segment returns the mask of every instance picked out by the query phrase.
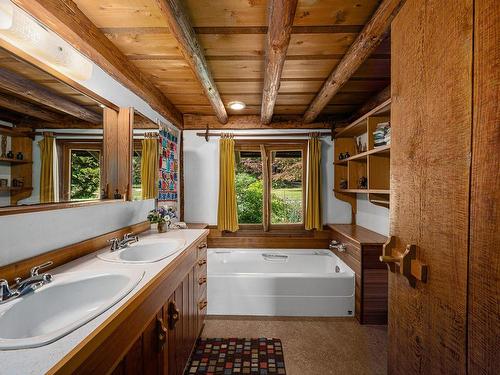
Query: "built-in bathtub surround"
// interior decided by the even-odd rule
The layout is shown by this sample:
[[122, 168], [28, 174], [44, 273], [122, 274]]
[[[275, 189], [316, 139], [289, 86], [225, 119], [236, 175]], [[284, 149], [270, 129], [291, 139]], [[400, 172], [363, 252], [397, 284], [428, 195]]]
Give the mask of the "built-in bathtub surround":
[[145, 221], [149, 211], [154, 208], [154, 200], [125, 202], [117, 201], [90, 206], [3, 216], [0, 216], [0, 267], [72, 244]]
[[244, 249], [208, 249], [208, 298], [210, 302], [208, 309], [208, 315], [250, 315], [273, 316], [315, 316], [319, 317], [344, 316], [354, 316], [354, 301], [355, 279], [354, 272], [341, 260], [328, 250]]

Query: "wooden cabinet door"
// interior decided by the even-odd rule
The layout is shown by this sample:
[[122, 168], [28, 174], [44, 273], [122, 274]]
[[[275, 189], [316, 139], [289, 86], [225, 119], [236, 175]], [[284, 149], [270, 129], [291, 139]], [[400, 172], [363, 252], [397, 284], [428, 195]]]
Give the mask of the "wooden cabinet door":
[[169, 375], [181, 375], [183, 372], [190, 355], [196, 339], [196, 316], [195, 287], [194, 268], [193, 267], [176, 289], [174, 293], [169, 299], [165, 308], [167, 315], [167, 321], [169, 322], [168, 349], [169, 368]]
[[149, 323], [139, 338], [134, 343], [123, 359], [113, 371], [112, 375], [134, 375], [138, 374], [149, 375], [162, 375], [167, 374], [168, 362], [166, 356], [167, 351], [166, 340], [166, 328], [163, 321], [164, 312], [162, 308]]
[[429, 266], [427, 283], [417, 282], [414, 289], [405, 277], [398, 273], [389, 272], [388, 374], [464, 374], [466, 370], [466, 331], [470, 155], [471, 151], [472, 27], [473, 23], [472, 0], [458, 1], [407, 0], [392, 24], [391, 39], [391, 121], [392, 129], [391, 152], [391, 172], [390, 233], [396, 240], [393, 255], [401, 254], [408, 243], [416, 246], [418, 259]]

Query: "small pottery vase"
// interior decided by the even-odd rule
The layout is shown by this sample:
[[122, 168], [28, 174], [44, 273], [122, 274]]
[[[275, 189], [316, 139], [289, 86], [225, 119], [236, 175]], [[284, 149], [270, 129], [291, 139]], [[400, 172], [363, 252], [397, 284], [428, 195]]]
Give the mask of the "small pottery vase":
[[7, 158], [12, 159], [14, 159], [14, 155], [13, 151], [9, 151], [7, 154]]
[[166, 232], [166, 223], [158, 223], [157, 229], [159, 233], [163, 233]]
[[22, 152], [18, 152], [16, 156], [16, 159], [19, 160], [23, 160], [24, 156]]

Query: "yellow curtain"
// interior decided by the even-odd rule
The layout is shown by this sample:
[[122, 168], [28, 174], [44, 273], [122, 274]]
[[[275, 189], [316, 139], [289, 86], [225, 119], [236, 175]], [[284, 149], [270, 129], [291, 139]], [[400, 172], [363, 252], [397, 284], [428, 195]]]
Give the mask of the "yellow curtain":
[[218, 212], [218, 230], [223, 231], [236, 232], [239, 228], [238, 223], [235, 184], [235, 163], [234, 140], [232, 137], [222, 136], [219, 142], [220, 149], [219, 174], [219, 189]]
[[141, 199], [152, 199], [157, 197], [157, 188], [158, 166], [158, 140], [155, 138], [147, 138], [142, 140], [141, 171]]
[[52, 136], [44, 136], [44, 138], [38, 142], [40, 148], [41, 160], [40, 185], [40, 203], [48, 203], [56, 201], [55, 192], [55, 184], [56, 182], [54, 177], [55, 171], [54, 167], [55, 163], [54, 156], [55, 140]]
[[305, 227], [306, 230], [322, 230], [321, 215], [321, 142], [317, 136], [312, 136], [308, 142], [308, 157], [307, 180], [307, 193], [306, 204]]

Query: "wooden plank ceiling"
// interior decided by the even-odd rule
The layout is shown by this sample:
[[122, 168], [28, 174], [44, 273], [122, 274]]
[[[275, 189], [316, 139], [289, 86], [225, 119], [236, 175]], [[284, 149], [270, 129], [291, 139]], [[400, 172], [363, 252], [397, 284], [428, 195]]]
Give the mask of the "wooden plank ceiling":
[[[17, 78], [14, 85], [3, 78], [0, 89], [0, 120], [8, 121], [23, 126], [28, 126], [33, 128], [68, 127], [89, 128], [102, 127], [102, 109], [97, 102], [67, 84], [60, 81], [51, 75], [32, 65], [15, 57], [7, 51], [0, 48], [0, 73]], [[24, 84], [29, 86], [20, 91], [16, 85], [20, 82], [25, 82]], [[39, 89], [43, 95], [37, 95], [35, 88]], [[74, 113], [86, 113], [78, 118]], [[72, 114], [67, 112], [67, 108], [73, 109]], [[50, 98], [51, 106], [46, 98]]]
[[[205, 55], [210, 71], [225, 105], [234, 100], [242, 101], [248, 105], [243, 111], [226, 110], [231, 115], [260, 114], [264, 74], [265, 41], [267, 30], [267, 0], [184, 0], [183, 4]], [[180, 51], [176, 39], [170, 34], [167, 21], [161, 13], [156, 0], [74, 0], [83, 13], [143, 72], [152, 77], [154, 83], [183, 114], [214, 115], [214, 111], [187, 62]], [[299, 0], [294, 18], [291, 37], [281, 78], [281, 83], [274, 110], [274, 115], [303, 115], [324, 82], [374, 13], [381, 1], [375, 0]], [[372, 96], [389, 85], [390, 67], [390, 42], [385, 40], [324, 109], [322, 114], [344, 118], [348, 117]]]

